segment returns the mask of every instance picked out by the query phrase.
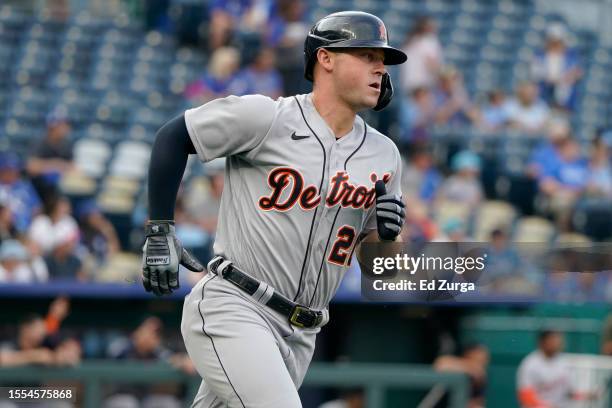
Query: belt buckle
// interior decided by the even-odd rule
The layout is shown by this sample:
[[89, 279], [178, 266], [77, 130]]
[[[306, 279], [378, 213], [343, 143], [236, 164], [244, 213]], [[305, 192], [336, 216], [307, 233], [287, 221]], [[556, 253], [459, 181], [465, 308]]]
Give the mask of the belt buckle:
[[300, 305], [296, 305], [293, 310], [289, 319], [290, 323], [298, 327], [303, 328], [312, 327], [316, 324], [315, 319], [312, 318], [312, 311], [308, 308]]

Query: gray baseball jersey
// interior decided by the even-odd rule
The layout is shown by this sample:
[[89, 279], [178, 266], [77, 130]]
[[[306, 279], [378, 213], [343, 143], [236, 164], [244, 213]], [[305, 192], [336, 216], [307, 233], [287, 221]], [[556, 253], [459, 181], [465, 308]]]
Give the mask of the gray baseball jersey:
[[317, 309], [325, 308], [335, 293], [351, 259], [351, 255], [360, 234], [376, 228], [374, 182], [381, 178], [386, 181], [388, 192], [400, 194], [400, 155], [393, 142], [357, 117], [350, 133], [338, 139], [315, 109], [309, 94], [275, 100], [257, 95], [239, 97], [233, 96], [213, 101], [184, 113], [187, 128], [200, 159], [204, 162], [227, 156], [224, 188], [214, 249], [215, 254], [224, 256], [252, 276], [269, 284], [277, 291], [301, 304]]
[[571, 371], [564, 358], [563, 354], [559, 354], [551, 358], [547, 358], [540, 350], [536, 350], [524, 358], [520, 364], [517, 373], [517, 380], [519, 392], [526, 389], [531, 389], [536, 391], [538, 397], [541, 401], [549, 404], [554, 407], [566, 407], [570, 402], [571, 385], [570, 378]]

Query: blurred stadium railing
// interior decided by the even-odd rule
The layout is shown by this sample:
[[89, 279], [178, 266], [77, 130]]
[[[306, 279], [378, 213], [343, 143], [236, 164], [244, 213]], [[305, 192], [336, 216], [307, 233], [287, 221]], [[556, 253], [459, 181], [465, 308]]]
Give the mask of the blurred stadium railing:
[[[468, 390], [468, 378], [461, 374], [435, 372], [430, 366], [405, 364], [366, 364], [354, 363], [338, 364], [317, 363], [312, 364], [304, 381], [304, 385], [313, 386], [363, 387], [366, 395], [366, 407], [371, 408], [380, 408], [385, 406], [385, 391], [390, 388], [428, 389], [434, 386], [443, 386], [450, 394], [449, 408], [463, 408], [467, 406]], [[185, 384], [189, 389], [186, 406], [190, 404], [200, 384], [199, 377], [189, 376], [164, 363], [151, 364], [132, 362], [128, 364], [105, 361], [90, 361], [73, 368], [46, 368], [34, 367], [0, 368], [0, 382], [28, 382], [37, 383], [49, 381], [56, 383], [65, 380], [71, 382], [76, 381], [84, 385], [84, 392], [81, 403], [84, 408], [94, 408], [99, 406], [102, 399], [101, 386], [105, 383], [126, 383], [149, 384], [175, 382]]]

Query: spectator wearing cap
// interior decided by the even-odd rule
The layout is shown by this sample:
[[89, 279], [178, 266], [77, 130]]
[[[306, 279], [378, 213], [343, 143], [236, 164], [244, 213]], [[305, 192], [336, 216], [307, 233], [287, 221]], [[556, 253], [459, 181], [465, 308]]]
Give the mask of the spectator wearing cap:
[[73, 168], [73, 147], [72, 143], [69, 139], [71, 128], [66, 115], [62, 110], [55, 110], [48, 115], [46, 120], [47, 130], [45, 137], [33, 146], [26, 165], [28, 173], [31, 177], [43, 200], [52, 194], [57, 192], [57, 187], [62, 175]]
[[464, 150], [456, 154], [451, 161], [451, 167], [454, 173], [444, 181], [440, 187], [436, 199], [440, 201], [444, 201], [462, 204], [472, 207], [477, 206], [481, 201], [483, 197], [483, 190], [479, 177], [481, 166], [481, 161], [478, 155], [468, 150]]
[[10, 239], [2, 242], [0, 246], [0, 282], [7, 283], [23, 283], [46, 282], [48, 279], [48, 272], [46, 266], [43, 262], [33, 262], [25, 246], [17, 240]]
[[18, 233], [23, 233], [27, 231], [34, 216], [41, 211], [41, 202], [38, 194], [30, 182], [21, 176], [21, 161], [15, 153], [9, 152], [0, 152], [0, 200], [4, 205], [8, 207], [12, 215], [13, 224]]
[[528, 134], [540, 134], [545, 130], [550, 118], [550, 110], [544, 101], [539, 98], [538, 89], [534, 83], [527, 81], [523, 81], [517, 86], [515, 96], [505, 103], [505, 109], [508, 122], [510, 127], [521, 132]]
[[551, 105], [568, 110], [573, 110], [575, 103], [576, 83], [583, 76], [583, 72], [578, 54], [575, 50], [568, 48], [567, 43], [568, 34], [564, 25], [560, 23], [554, 23], [547, 27], [545, 48], [536, 53], [531, 63], [532, 78], [538, 83], [543, 99]]
[[80, 224], [81, 242], [93, 256], [98, 264], [102, 264], [110, 255], [117, 253], [120, 249], [120, 244], [114, 227], [110, 221], [104, 216], [94, 201], [90, 200], [82, 203], [77, 207], [77, 217]]

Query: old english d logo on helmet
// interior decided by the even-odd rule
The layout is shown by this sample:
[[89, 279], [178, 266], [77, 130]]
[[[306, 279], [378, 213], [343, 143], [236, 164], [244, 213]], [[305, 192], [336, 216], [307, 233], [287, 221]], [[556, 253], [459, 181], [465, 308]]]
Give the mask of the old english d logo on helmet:
[[[313, 81], [313, 71], [316, 60], [316, 53], [319, 48], [378, 48], [384, 50], [384, 65], [394, 65], [404, 63], [407, 58], [406, 53], [388, 45], [388, 34], [385, 26], [381, 19], [371, 14], [357, 11], [346, 11], [328, 15], [317, 22], [311, 29], [305, 40], [304, 47], [305, 68], [304, 75], [307, 80]], [[380, 97], [374, 110], [381, 110], [391, 101], [393, 90], [389, 74], [385, 73], [383, 77]]]

